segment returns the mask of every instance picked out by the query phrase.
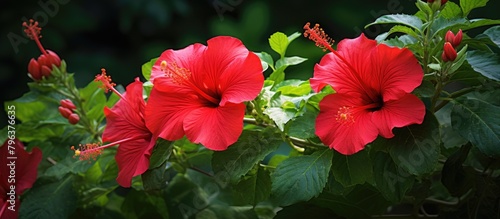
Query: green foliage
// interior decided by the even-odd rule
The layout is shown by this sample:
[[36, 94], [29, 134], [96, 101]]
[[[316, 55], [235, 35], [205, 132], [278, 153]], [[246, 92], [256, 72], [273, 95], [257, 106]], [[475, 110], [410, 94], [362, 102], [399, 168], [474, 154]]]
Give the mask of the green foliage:
[[469, 99], [465, 97], [454, 100], [454, 106], [451, 113], [451, 120], [453, 129], [459, 133], [464, 138], [470, 141], [476, 146], [485, 154], [489, 156], [500, 156], [500, 148], [497, 146], [500, 141], [500, 107], [488, 103], [477, 99]]
[[329, 149], [325, 149], [312, 153], [314, 154], [292, 157], [280, 163], [271, 177], [272, 181], [272, 196], [277, 204], [285, 206], [301, 201], [306, 201], [318, 195], [324, 187], [327, 181], [332, 161], [333, 152]]
[[[267, 77], [258, 98], [247, 102], [242, 132], [237, 141], [223, 151], [212, 151], [199, 144], [192, 143], [186, 137], [173, 141], [158, 139], [149, 159], [150, 167], [143, 173], [135, 172], [131, 188], [122, 188], [115, 182], [120, 169], [114, 158], [120, 145], [108, 147], [91, 160], [79, 160], [70, 146], [74, 145], [82, 154], [88, 145], [100, 144], [106, 123], [103, 107], [112, 108], [121, 97], [113, 93], [107, 95], [100, 87], [100, 83], [93, 81], [78, 89], [73, 74], [67, 73], [65, 61], [59, 68], [54, 68], [51, 77], [28, 84], [29, 91], [20, 98], [3, 103], [5, 111], [15, 108], [16, 124], [2, 128], [2, 135], [15, 129], [16, 135], [28, 148], [39, 147], [43, 153], [36, 183], [21, 196], [20, 218], [283, 218], [344, 218], [393, 217], [388, 210], [401, 206], [412, 206], [411, 217], [424, 217], [419, 213], [431, 206], [439, 217], [461, 218], [465, 215], [481, 218], [497, 216], [500, 170], [500, 57], [500, 20], [484, 18], [468, 19], [474, 9], [486, 6], [487, 0], [460, 0], [460, 4], [450, 1], [443, 5], [416, 0], [416, 14], [384, 14], [365, 27], [388, 29], [374, 38], [380, 43], [410, 50], [417, 59], [423, 70], [423, 82], [412, 92], [426, 104], [426, 114], [423, 122], [393, 129], [394, 138], [379, 137], [354, 155], [343, 155], [323, 144], [316, 134], [317, 117], [321, 110], [319, 103], [325, 96], [336, 92], [329, 85], [317, 94], [313, 92], [309, 81], [294, 79], [295, 73], [312, 73], [314, 69], [302, 70], [311, 56], [300, 43], [301, 32], [288, 35], [279, 31], [265, 38], [270, 21], [269, 8], [262, 2], [253, 3], [234, 20], [229, 15], [223, 23], [210, 26], [214, 33], [240, 37], [248, 48], [268, 48], [257, 53]], [[445, 62], [442, 57], [446, 33], [451, 30], [455, 35], [459, 29], [463, 31], [463, 40], [453, 48], [458, 58]], [[70, 99], [76, 106], [75, 112], [81, 117], [74, 126], [57, 111], [62, 99]], [[142, 65], [146, 103], [152, 89], [151, 70], [158, 58], [153, 58]], [[236, 8], [235, 1], [213, 3], [217, 10]], [[269, 46], [263, 47], [250, 38], [268, 39]], [[115, 88], [123, 93], [123, 85]], [[129, 29], [131, 24], [121, 24]]]
[[264, 159], [265, 156], [277, 149], [281, 142], [280, 136], [275, 134], [269, 130], [244, 130], [238, 141], [225, 151], [215, 152], [212, 158], [212, 164], [216, 177], [223, 183], [239, 181], [242, 176], [248, 173], [252, 169], [255, 164]]

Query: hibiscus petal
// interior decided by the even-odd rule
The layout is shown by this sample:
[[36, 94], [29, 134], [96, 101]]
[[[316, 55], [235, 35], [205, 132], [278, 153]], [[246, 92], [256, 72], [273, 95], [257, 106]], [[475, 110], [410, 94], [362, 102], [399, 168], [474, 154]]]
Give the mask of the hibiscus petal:
[[395, 127], [402, 127], [413, 124], [422, 124], [425, 114], [425, 105], [419, 98], [412, 94], [407, 94], [397, 100], [385, 102], [383, 106], [380, 110], [373, 112], [371, 120], [376, 126], [378, 128], [380, 135], [386, 138], [390, 138], [395, 137], [391, 130]]
[[[18, 157], [15, 161], [16, 174], [15, 172], [16, 180], [15, 184], [16, 186], [16, 194], [21, 195], [26, 189], [31, 188], [37, 177], [37, 171], [38, 165], [42, 158], [42, 151], [38, 148], [33, 148], [30, 153], [25, 150], [23, 145], [18, 139], [14, 139], [14, 144], [15, 152], [15, 157]], [[9, 139], [7, 139], [5, 143], [0, 147], [0, 163], [4, 164], [0, 168], [0, 186], [6, 191], [10, 190], [10, 185], [7, 179], [10, 174], [10, 166], [6, 165], [10, 163], [13, 160], [8, 160], [9, 154]]]
[[156, 141], [155, 139], [140, 139], [132, 141], [126, 142], [119, 145], [116, 156], [115, 156], [119, 171], [116, 181], [123, 187], [130, 187], [132, 178], [139, 175], [143, 174], [149, 167], [149, 159]]
[[144, 117], [145, 103], [142, 96], [143, 90], [142, 82], [137, 80], [126, 87], [126, 91], [123, 95], [125, 99], [120, 99], [110, 110], [107, 106], [103, 109], [107, 120], [107, 124], [103, 134], [103, 141], [117, 141], [125, 138], [148, 135], [151, 132], [145, 127]]
[[376, 139], [378, 132], [377, 127], [373, 125], [370, 119], [371, 117], [371, 113], [365, 110], [357, 111], [353, 110], [352, 115], [354, 120], [352, 123], [346, 122], [342, 123], [337, 120], [339, 109], [343, 107], [349, 107], [354, 108], [360, 105], [360, 98], [352, 98], [350, 95], [338, 94], [331, 94], [323, 98], [323, 99], [320, 103], [320, 112], [316, 120], [316, 135], [320, 138], [323, 143], [345, 155], [353, 154], [361, 150], [369, 143]]
[[388, 46], [383, 44], [379, 44], [376, 50], [372, 50], [371, 61], [371, 74], [365, 75], [366, 81], [372, 84], [370, 85], [382, 93], [383, 101], [387, 101], [397, 99], [412, 91], [421, 84], [423, 77], [423, 71], [418, 61], [410, 50], [404, 48], [402, 49]]
[[228, 103], [224, 106], [220, 106], [215, 108], [207, 107], [200, 108], [193, 111], [185, 118], [184, 124], [184, 128], [186, 132], [186, 137], [191, 141], [195, 143], [200, 143], [209, 149], [219, 151], [227, 149], [231, 144], [235, 143], [242, 132], [243, 124], [243, 119], [245, 112], [245, 104], [241, 103], [237, 104]]
[[367, 39], [362, 33], [360, 37], [353, 39], [345, 39], [339, 42], [337, 49], [337, 53], [340, 57], [333, 53], [329, 53], [323, 57], [319, 64], [315, 66], [314, 73], [314, 78], [310, 80], [312, 88], [317, 92], [323, 88], [327, 84], [331, 85], [337, 93], [354, 94], [360, 96], [369, 101], [369, 91], [371, 96], [373, 91], [363, 79], [363, 74], [371, 74], [370, 61], [369, 56], [371, 51], [375, 49], [376, 45], [376, 41]]
[[153, 83], [155, 78], [164, 76], [165, 72], [161, 70], [161, 62], [166, 61], [169, 65], [175, 63], [179, 67], [186, 68], [192, 72], [198, 70], [201, 65], [202, 64], [198, 61], [203, 54], [206, 48], [203, 44], [197, 43], [190, 45], [185, 48], [178, 50], [174, 50], [170, 49], [163, 52], [153, 66], [150, 79]]
[[253, 53], [249, 53], [245, 60], [235, 60], [228, 66], [219, 79], [222, 93], [222, 97], [220, 103], [221, 106], [225, 106], [226, 102], [238, 103], [255, 99], [262, 89], [264, 81], [264, 77], [262, 73], [262, 66], [259, 57]]
[[168, 78], [160, 77], [155, 80], [153, 89], [150, 94], [146, 108], [145, 115], [146, 125], [149, 130], [155, 135], [171, 141], [181, 139], [184, 135], [183, 122], [186, 116], [194, 110], [203, 106], [203, 100], [199, 98], [193, 91], [186, 87], [176, 86], [172, 86]]

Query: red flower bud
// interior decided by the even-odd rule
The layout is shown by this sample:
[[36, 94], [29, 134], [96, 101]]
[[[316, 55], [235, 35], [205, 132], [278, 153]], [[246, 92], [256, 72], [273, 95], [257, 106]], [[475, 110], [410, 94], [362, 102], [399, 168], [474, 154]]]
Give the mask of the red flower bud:
[[70, 99], [64, 99], [60, 101], [61, 106], [69, 109], [73, 111], [74, 109], [75, 111], [76, 107], [72, 102]]
[[457, 53], [451, 44], [452, 43], [446, 42], [445, 42], [442, 55], [442, 58], [444, 62], [453, 61], [456, 59], [457, 55]]
[[28, 71], [31, 76], [34, 80], [41, 80], [42, 78], [42, 76], [40, 66], [38, 62], [33, 58], [32, 58], [29, 63], [28, 66]]
[[78, 115], [74, 113], [72, 113], [68, 118], [69, 123], [74, 125], [74, 124], [78, 123], [79, 119], [80, 119]]
[[52, 67], [54, 65], [58, 67], [61, 65], [61, 60], [57, 54], [53, 51], [47, 50], [43, 47], [39, 39], [41, 38], [41, 28], [37, 25], [40, 25], [35, 21], [30, 18], [29, 23], [25, 22], [23, 23], [23, 27], [25, 27], [24, 31], [30, 39], [34, 40], [39, 48], [42, 54], [38, 58], [37, 60], [32, 59], [28, 66], [28, 70], [34, 80], [41, 80], [43, 76], [47, 77], [51, 75]]
[[62, 106], [58, 106], [60, 107], [58, 108], [61, 115], [65, 118], [69, 118], [69, 117], [72, 113], [73, 112], [69, 109]]
[[449, 32], [448, 30], [445, 36], [445, 42], [449, 42], [455, 49], [461, 43], [463, 35], [461, 28], [457, 33], [456, 35], [452, 33], [449, 29]]
[[[441, 5], [443, 5], [449, 0], [441, 0]], [[432, 3], [436, 0], [427, 0], [428, 3]]]

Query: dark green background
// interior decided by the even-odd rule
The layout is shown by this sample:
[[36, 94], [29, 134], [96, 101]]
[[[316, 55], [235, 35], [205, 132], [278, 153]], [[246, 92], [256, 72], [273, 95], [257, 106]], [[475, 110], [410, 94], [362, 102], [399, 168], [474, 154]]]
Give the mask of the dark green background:
[[[280, 31], [288, 35], [294, 32], [302, 32], [302, 27], [306, 22], [319, 23], [336, 42], [343, 38], [353, 38], [360, 34], [364, 26], [383, 14], [400, 13], [416, 13], [415, 0], [393, 0], [385, 1], [361, 0], [315, 1], [285, 0], [264, 1], [250, 0], [164, 0], [120, 0], [110, 1], [88, 0], [61, 0], [17, 1], [7, 0], [2, 2], [0, 17], [0, 34], [2, 38], [0, 42], [0, 67], [1, 95], [3, 102], [20, 97], [28, 88], [26, 83], [30, 81], [27, 75], [27, 64], [31, 58], [38, 57], [40, 53], [33, 41], [28, 41], [22, 31], [21, 22], [34, 16], [43, 24], [42, 42], [45, 47], [54, 51], [67, 62], [69, 72], [75, 72], [78, 87], [85, 86], [104, 66], [117, 84], [128, 84], [136, 77], [141, 75], [141, 65], [168, 49], [179, 49], [196, 42], [206, 43], [207, 39], [217, 35], [230, 35], [240, 38], [249, 49], [256, 52], [265, 51], [277, 57], [269, 48], [267, 39], [273, 32]], [[309, 57], [308, 61], [299, 66], [293, 66], [287, 69], [287, 77], [306, 79], [312, 76], [312, 67], [325, 54], [310, 41], [301, 37], [289, 47], [288, 54]], [[500, 8], [500, 0], [489, 1], [487, 7], [473, 11], [470, 17], [500, 18], [496, 9]], [[371, 38], [385, 31], [387, 27], [376, 26], [364, 31]], [[4, 113], [0, 119], [3, 127], [6, 121]], [[11, 39], [20, 40], [17, 46], [11, 43]], [[43, 8], [43, 3], [47, 3], [49, 10]], [[50, 4], [56, 3], [57, 7]]]

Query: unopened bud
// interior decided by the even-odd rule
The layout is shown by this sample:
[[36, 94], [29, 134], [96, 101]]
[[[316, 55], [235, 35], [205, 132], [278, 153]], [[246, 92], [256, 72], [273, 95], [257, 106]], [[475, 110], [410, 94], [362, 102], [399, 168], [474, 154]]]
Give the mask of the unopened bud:
[[72, 111], [76, 109], [76, 107], [70, 99], [64, 99], [60, 101], [60, 104], [61, 106], [71, 110]]
[[452, 31], [448, 30], [445, 36], [445, 42], [449, 42], [455, 49], [461, 42], [463, 37], [463, 33], [461, 29], [457, 32], [456, 36]]
[[40, 66], [38, 62], [33, 58], [32, 58], [29, 63], [28, 66], [28, 72], [34, 80], [41, 80], [42, 78], [42, 76]]
[[457, 56], [457, 52], [456, 51], [451, 44], [452, 43], [446, 42], [445, 43], [443, 48], [442, 59], [444, 62], [453, 61], [455, 60]]
[[58, 111], [59, 109], [60, 114], [65, 118], [69, 118], [69, 117], [72, 113], [73, 112], [69, 109], [62, 106], [59, 106]]
[[74, 124], [78, 123], [79, 119], [80, 119], [78, 115], [74, 113], [73, 113], [68, 117], [68, 121], [69, 123], [74, 125]]

